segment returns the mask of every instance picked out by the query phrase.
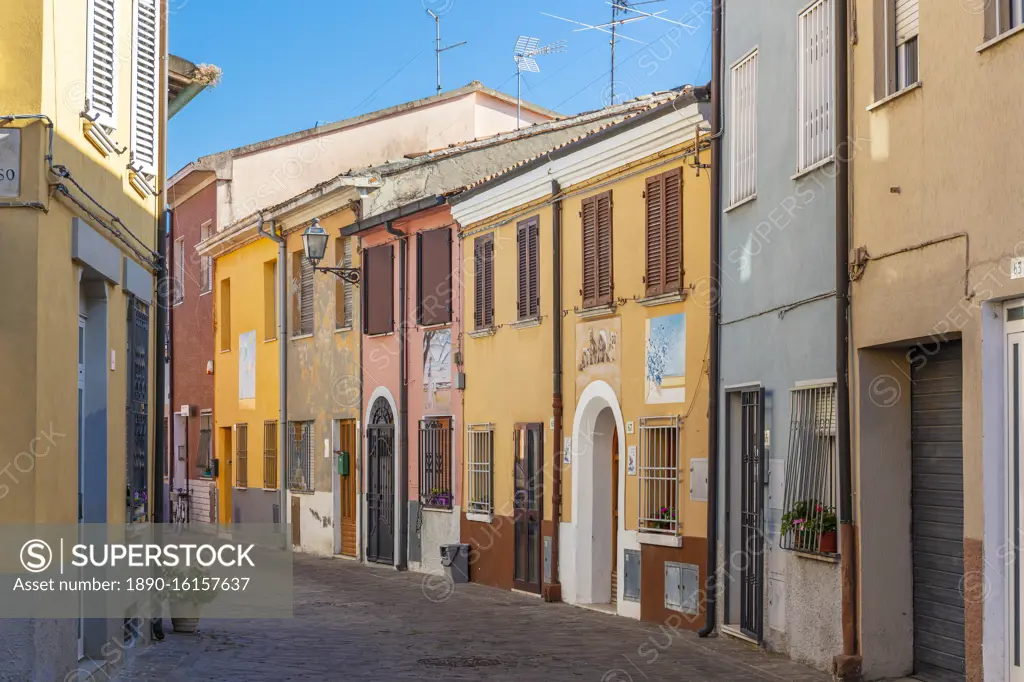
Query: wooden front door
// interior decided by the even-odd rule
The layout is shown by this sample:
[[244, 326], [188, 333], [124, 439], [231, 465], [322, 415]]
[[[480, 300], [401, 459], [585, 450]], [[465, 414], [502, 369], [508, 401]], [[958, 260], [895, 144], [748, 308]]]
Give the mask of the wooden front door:
[[514, 588], [540, 594], [542, 578], [542, 548], [543, 486], [543, 424], [518, 424], [515, 433], [514, 492]]
[[220, 428], [221, 436], [220, 466], [218, 473], [218, 483], [220, 504], [219, 519], [222, 524], [231, 524], [233, 520], [232, 493], [233, 489], [234, 475], [232, 463], [234, 458], [233, 427]]
[[335, 447], [335, 457], [343, 456], [347, 458], [348, 466], [347, 473], [339, 474], [341, 553], [347, 556], [357, 556], [356, 529], [357, 487], [356, 482], [358, 478], [356, 468], [357, 457], [356, 448], [357, 442], [355, 420], [339, 420], [337, 428], [337, 439]]
[[612, 471], [611, 530], [612, 545], [611, 562], [611, 604], [617, 603], [617, 570], [618, 542], [617, 532], [619, 527], [618, 491], [619, 487], [619, 461], [620, 456], [616, 428], [612, 435], [612, 452], [611, 463]]

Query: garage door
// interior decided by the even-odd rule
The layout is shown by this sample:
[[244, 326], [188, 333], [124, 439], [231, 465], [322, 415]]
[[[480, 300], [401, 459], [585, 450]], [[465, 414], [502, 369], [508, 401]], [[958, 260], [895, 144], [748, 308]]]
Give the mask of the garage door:
[[964, 603], [961, 587], [964, 571], [963, 546], [962, 362], [961, 346], [959, 342], [944, 345], [934, 355], [920, 354], [913, 362], [911, 395], [912, 421], [912, 507], [914, 650], [915, 677], [930, 682], [952, 682], [965, 680]]

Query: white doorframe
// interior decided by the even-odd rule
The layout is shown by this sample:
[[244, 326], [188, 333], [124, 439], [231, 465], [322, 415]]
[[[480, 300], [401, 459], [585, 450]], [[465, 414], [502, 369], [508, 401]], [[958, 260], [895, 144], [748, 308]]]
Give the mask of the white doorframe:
[[1020, 593], [1024, 585], [1024, 566], [1021, 557], [1020, 537], [1022, 516], [1024, 512], [1024, 481], [1021, 477], [1020, 459], [1024, 449], [1024, 301], [1005, 302], [1003, 309], [1005, 340], [1006, 414], [1005, 482], [1005, 531], [1003, 540], [1006, 548], [1003, 564], [1006, 568], [1006, 607], [1005, 611], [1008, 682], [1024, 682], [1023, 652], [1024, 646], [1020, 624], [1024, 621], [1024, 601]]

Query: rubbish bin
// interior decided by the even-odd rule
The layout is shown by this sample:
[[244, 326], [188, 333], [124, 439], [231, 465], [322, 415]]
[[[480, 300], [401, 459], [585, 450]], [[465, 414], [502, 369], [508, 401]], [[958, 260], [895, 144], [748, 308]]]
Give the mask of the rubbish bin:
[[442, 565], [446, 575], [453, 583], [469, 583], [469, 570], [468, 566], [469, 550], [469, 544], [450, 544], [448, 545], [441, 545], [440, 549]]

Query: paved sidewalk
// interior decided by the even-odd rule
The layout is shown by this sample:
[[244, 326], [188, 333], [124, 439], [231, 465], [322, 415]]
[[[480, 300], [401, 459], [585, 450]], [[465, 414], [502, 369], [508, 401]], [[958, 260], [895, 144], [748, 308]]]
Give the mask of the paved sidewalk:
[[454, 594], [440, 602], [437, 580], [417, 573], [399, 573], [389, 568], [370, 568], [346, 561], [295, 555], [295, 618], [290, 620], [202, 621], [199, 636], [171, 635], [137, 655], [116, 679], [120, 682], [207, 682], [373, 681], [416, 680], [642, 682], [680, 681], [737, 682], [768, 680], [775, 682], [826, 682], [829, 676], [728, 638], [700, 639], [693, 635], [562, 604], [546, 604], [533, 597], [474, 585], [459, 585]]

